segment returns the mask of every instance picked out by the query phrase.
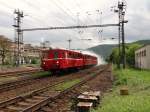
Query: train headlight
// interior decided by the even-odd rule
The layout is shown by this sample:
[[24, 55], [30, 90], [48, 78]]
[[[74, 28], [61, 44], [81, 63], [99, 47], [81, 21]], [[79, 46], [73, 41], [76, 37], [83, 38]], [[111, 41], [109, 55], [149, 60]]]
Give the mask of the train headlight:
[[59, 61], [56, 61], [56, 64], [59, 64]]
[[43, 62], [44, 65], [47, 63]]

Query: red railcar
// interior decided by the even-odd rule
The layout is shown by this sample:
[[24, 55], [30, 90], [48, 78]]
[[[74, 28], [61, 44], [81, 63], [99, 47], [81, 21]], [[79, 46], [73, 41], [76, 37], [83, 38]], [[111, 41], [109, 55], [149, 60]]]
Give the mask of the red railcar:
[[81, 53], [73, 51], [60, 49], [55, 49], [51, 50], [43, 51], [43, 56], [41, 66], [44, 70], [59, 70], [73, 68], [79, 68], [83, 66], [83, 57]]
[[83, 58], [84, 66], [88, 66], [97, 65], [97, 57], [85, 54], [84, 53]]
[[69, 50], [59, 49], [54, 49], [52, 50], [47, 50], [43, 51], [43, 55], [41, 63], [41, 67], [45, 70], [48, 71], [53, 71], [69, 69], [73, 69], [82, 68], [86, 66], [96, 65], [97, 63], [97, 58], [93, 56], [83, 54], [79, 52]]

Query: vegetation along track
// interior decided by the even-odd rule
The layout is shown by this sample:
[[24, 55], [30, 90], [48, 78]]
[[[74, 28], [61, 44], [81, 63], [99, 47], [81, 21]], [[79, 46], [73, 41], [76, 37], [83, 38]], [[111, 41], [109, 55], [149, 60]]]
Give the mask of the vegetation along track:
[[100, 69], [96, 69], [96, 70], [93, 74], [89, 75], [88, 75], [82, 79], [82, 80], [75, 84], [71, 85], [71, 86], [60, 91], [59, 92], [54, 90], [55, 89], [51, 89], [49, 88], [53, 88], [57, 85], [64, 82], [61, 81], [55, 84], [47, 86], [47, 87], [39, 89], [35, 91], [31, 92], [28, 94], [23, 96], [19, 96], [7, 101], [0, 103], [0, 108], [1, 112], [18, 112], [16, 111], [23, 112], [33, 112], [39, 109], [49, 103], [54, 101], [54, 100], [59, 98], [61, 96], [68, 93], [70, 91], [77, 87], [81, 86], [82, 85], [88, 81], [93, 79], [94, 78], [100, 73], [104, 71], [107, 67], [104, 67]]

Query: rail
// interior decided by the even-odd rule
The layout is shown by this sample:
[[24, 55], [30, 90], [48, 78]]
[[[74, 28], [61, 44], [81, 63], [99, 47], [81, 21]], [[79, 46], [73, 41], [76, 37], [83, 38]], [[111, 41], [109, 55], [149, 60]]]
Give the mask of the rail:
[[[106, 66], [104, 67], [99, 70], [97, 70], [94, 74], [88, 75], [82, 79], [79, 83], [75, 84], [72, 86], [52, 96], [43, 95], [42, 96], [43, 92], [47, 92], [50, 90], [48, 89], [54, 86], [64, 82], [65, 81], [61, 81], [55, 84], [47, 85], [49, 86], [33, 91], [30, 93], [22, 96], [18, 96], [14, 98], [0, 103], [0, 109], [6, 108], [13, 104], [13, 105], [26, 100], [26, 99], [31, 98], [31, 99], [36, 96], [41, 97], [43, 98], [41, 99], [37, 102], [31, 103], [32, 104], [28, 103], [30, 104], [26, 107], [18, 111], [21, 112], [33, 112], [37, 110], [51, 102], [52, 102], [63, 95], [66, 94], [77, 87], [81, 86], [87, 82], [88, 81], [93, 79], [98, 75], [100, 74], [108, 68], [108, 66]], [[18, 108], [17, 106], [16, 109]]]

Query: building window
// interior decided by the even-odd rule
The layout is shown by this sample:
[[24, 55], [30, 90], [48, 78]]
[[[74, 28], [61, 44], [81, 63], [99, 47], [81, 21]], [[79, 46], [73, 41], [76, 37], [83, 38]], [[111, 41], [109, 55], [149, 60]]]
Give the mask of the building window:
[[146, 50], [144, 50], [144, 56], [146, 56]]
[[142, 56], [144, 56], [144, 51], [142, 51]]
[[140, 57], [142, 57], [142, 51], [140, 51]]

